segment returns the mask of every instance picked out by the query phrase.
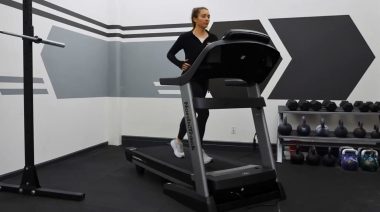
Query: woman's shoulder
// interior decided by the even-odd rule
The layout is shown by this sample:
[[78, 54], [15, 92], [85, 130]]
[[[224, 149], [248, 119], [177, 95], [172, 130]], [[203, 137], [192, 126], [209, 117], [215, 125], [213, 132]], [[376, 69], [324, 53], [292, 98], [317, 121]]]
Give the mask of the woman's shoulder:
[[183, 38], [188, 37], [192, 36], [192, 31], [186, 31], [188, 32], [184, 32], [180, 34], [180, 37], [185, 37]]
[[186, 32], [181, 33], [177, 39], [177, 42], [185, 42], [191, 38], [192, 34], [192, 32], [190, 31]]
[[214, 41], [218, 40], [218, 37], [214, 34], [208, 31], [207, 31], [209, 35], [210, 39], [210, 40]]

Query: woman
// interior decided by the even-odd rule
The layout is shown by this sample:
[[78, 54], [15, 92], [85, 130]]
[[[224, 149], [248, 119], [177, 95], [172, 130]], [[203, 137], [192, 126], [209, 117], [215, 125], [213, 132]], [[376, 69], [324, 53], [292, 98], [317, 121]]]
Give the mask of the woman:
[[[208, 9], [204, 7], [197, 7], [192, 10], [191, 18], [193, 27], [193, 29], [180, 35], [167, 54], [168, 59], [182, 70], [182, 73], [186, 72], [204, 48], [210, 43], [219, 39], [216, 36], [206, 30], [210, 20], [210, 15]], [[179, 129], [178, 136], [170, 142], [176, 157], [180, 158], [184, 157], [184, 154], [182, 140], [186, 133], [185, 119], [182, 118]], [[191, 82], [192, 91], [194, 97], [205, 97], [208, 89], [208, 80], [203, 80], [199, 79], [199, 80]], [[201, 140], [202, 141], [204, 136], [206, 123], [210, 112], [206, 109], [196, 110], [198, 127]], [[186, 59], [183, 61], [178, 60], [175, 55], [181, 50], [184, 50]], [[213, 160], [202, 149], [204, 162], [206, 164]]]

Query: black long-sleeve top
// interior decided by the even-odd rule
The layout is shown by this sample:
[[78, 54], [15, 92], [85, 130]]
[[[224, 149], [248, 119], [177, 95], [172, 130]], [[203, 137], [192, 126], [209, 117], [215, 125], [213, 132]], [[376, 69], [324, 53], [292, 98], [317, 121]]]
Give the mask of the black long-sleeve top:
[[204, 41], [203, 43], [194, 35], [192, 31], [189, 31], [184, 33], [180, 35], [167, 54], [167, 58], [174, 64], [180, 68], [185, 61], [181, 61], [177, 59], [175, 55], [181, 50], [183, 49], [185, 53], [185, 58], [188, 60], [187, 63], [192, 64], [199, 55], [204, 48], [210, 43], [218, 40], [217, 36], [207, 31], [209, 35]]

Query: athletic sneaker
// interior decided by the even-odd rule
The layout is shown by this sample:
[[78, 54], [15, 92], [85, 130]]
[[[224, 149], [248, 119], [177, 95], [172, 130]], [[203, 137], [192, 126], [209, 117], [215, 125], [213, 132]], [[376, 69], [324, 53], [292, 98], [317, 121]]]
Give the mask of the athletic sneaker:
[[206, 154], [204, 150], [205, 149], [202, 149], [203, 155], [204, 164], [208, 164], [208, 163], [212, 162], [213, 158]]
[[184, 153], [183, 149], [183, 145], [182, 142], [178, 142], [176, 141], [178, 140], [175, 139], [171, 140], [170, 144], [173, 149], [174, 153], [175, 156], [179, 158], [181, 158], [185, 156]]

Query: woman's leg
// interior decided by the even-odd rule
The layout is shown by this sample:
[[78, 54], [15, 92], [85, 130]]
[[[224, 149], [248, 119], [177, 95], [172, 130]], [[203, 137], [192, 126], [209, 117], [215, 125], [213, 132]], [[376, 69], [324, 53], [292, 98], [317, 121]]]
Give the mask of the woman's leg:
[[[198, 131], [199, 129], [200, 138], [201, 142], [203, 141], [203, 137], [204, 137], [207, 120], [209, 116], [209, 110], [207, 109], [196, 109], [197, 117]], [[205, 98], [205, 97], [207, 93], [208, 85], [208, 81], [201, 81], [197, 82], [192, 82], [192, 88], [193, 96], [196, 97]]]
[[[171, 140], [171, 145], [173, 148], [174, 152], [177, 157], [181, 157], [184, 156], [183, 148], [182, 145], [182, 141], [187, 131], [185, 122], [185, 118], [183, 117], [180, 123], [179, 131], [176, 139]], [[196, 108], [198, 129], [201, 141], [201, 145], [203, 142], [203, 137], [204, 137], [207, 120], [209, 116], [209, 110], [207, 109], [197, 109]], [[203, 81], [199, 82], [192, 82], [191, 86], [192, 88], [193, 97], [198, 97], [203, 98], [206, 96], [208, 87], [208, 81]], [[203, 158], [206, 164], [212, 161], [212, 158], [210, 157], [203, 151]], [[181, 151], [182, 148], [182, 153]]]
[[173, 149], [175, 157], [181, 158], [185, 156], [183, 149], [183, 145], [182, 141], [184, 136], [186, 133], [186, 128], [184, 118], [182, 118], [182, 120], [180, 124], [180, 127], [178, 135], [175, 139], [171, 140], [170, 144]]
[[[209, 115], [209, 113], [208, 109], [196, 109], [197, 117], [198, 128], [201, 140], [203, 140], [203, 135], [204, 137], [206, 123]], [[191, 82], [193, 97], [199, 97], [203, 98], [205, 97], [207, 93], [208, 85], [207, 81], [205, 82]], [[180, 123], [177, 139], [181, 141], [184, 137], [187, 131], [185, 123], [185, 118], [183, 117]]]
[[180, 123], [179, 130], [177, 137], [177, 140], [178, 138], [181, 142], [182, 141], [187, 131], [185, 123], [185, 118], [183, 117]]
[[[209, 110], [207, 109], [196, 109], [197, 117], [198, 128], [201, 142], [201, 144], [203, 147], [203, 137], [204, 137], [207, 120], [209, 116]], [[193, 82], [192, 85], [193, 96], [196, 97], [205, 98], [208, 88], [208, 81], [202, 81], [198, 82]], [[204, 163], [206, 164], [210, 163], [213, 159], [208, 155], [205, 152], [202, 148], [203, 156]]]

